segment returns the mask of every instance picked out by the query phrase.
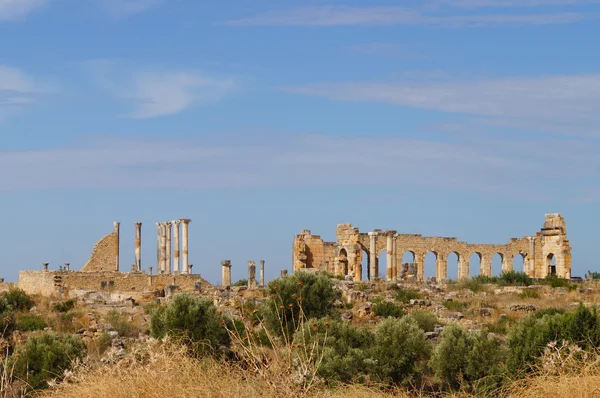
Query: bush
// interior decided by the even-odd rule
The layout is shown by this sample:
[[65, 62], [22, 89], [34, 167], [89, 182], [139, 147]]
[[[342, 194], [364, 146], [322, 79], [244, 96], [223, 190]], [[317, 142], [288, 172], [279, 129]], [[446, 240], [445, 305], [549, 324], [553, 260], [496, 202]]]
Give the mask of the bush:
[[85, 352], [85, 347], [81, 339], [77, 336], [44, 332], [40, 332], [30, 336], [26, 343], [22, 346], [18, 346], [14, 356], [10, 356], [9, 368], [14, 367], [14, 377], [24, 381], [28, 384], [28, 391], [45, 388], [48, 386], [47, 382], [51, 379], [62, 379], [65, 370], [70, 369], [74, 360], [83, 359]]
[[119, 336], [126, 337], [136, 337], [139, 332], [139, 328], [135, 326], [132, 322], [128, 320], [126, 316], [122, 314], [118, 311], [113, 309], [108, 312], [106, 316], [106, 320], [114, 330], [118, 332]]
[[578, 287], [574, 284], [570, 283], [567, 279], [559, 278], [558, 276], [554, 275], [548, 275], [548, 276], [540, 281], [541, 284], [548, 285], [552, 287], [553, 288], [566, 288], [570, 291], [574, 290]]
[[538, 299], [540, 296], [538, 291], [530, 289], [526, 289], [519, 294], [519, 298], [524, 299], [532, 298], [534, 299]]
[[[422, 296], [417, 290], [404, 288], [400, 287], [396, 287], [398, 288], [392, 290], [396, 290], [396, 300], [400, 302], [407, 303], [411, 300], [416, 299], [420, 299], [423, 297]], [[392, 286], [396, 286], [398, 285], [394, 285]]]
[[373, 352], [375, 375], [383, 380], [408, 385], [417, 381], [421, 375], [422, 367], [430, 354], [430, 345], [423, 331], [412, 317], [404, 317], [400, 319], [388, 318], [382, 321], [376, 328]]
[[334, 289], [331, 281], [326, 274], [320, 273], [316, 274], [300, 271], [288, 276], [274, 280], [268, 283], [267, 290], [271, 298], [261, 309], [266, 323], [270, 330], [279, 335], [291, 338], [295, 330], [300, 326], [300, 322], [312, 318], [323, 318], [333, 314], [333, 302], [340, 297], [340, 292]]
[[[348, 383], [354, 381], [358, 378], [367, 374], [372, 370], [372, 361], [370, 357], [370, 351], [374, 342], [374, 335], [367, 329], [354, 326], [349, 323], [325, 318], [320, 320], [309, 320], [304, 326], [295, 333], [293, 342], [296, 348], [296, 354], [305, 359], [312, 353], [313, 360], [322, 359], [317, 371], [318, 375], [324, 378], [328, 383], [335, 382], [341, 382]], [[311, 347], [316, 347], [317, 351], [313, 353]]]
[[168, 305], [157, 308], [151, 316], [151, 336], [157, 338], [161, 338], [167, 335], [182, 339], [182, 342], [190, 347], [190, 352], [199, 355], [216, 354], [220, 346], [230, 347], [231, 340], [226, 327], [226, 320], [221, 316], [217, 314], [217, 309], [210, 300], [197, 298], [180, 292], [174, 296], [172, 301]]
[[444, 329], [441, 335], [441, 342], [436, 348], [431, 361], [431, 365], [437, 379], [446, 387], [457, 389], [463, 385], [469, 386], [473, 390], [480, 392], [491, 390], [499, 386], [503, 370], [501, 365], [505, 359], [505, 351], [500, 341], [496, 338], [490, 338], [481, 332], [473, 333], [468, 332], [458, 325], [450, 325]]
[[404, 315], [404, 311], [399, 307], [395, 304], [387, 301], [383, 301], [374, 305], [373, 310], [376, 316], [400, 318]]
[[46, 321], [43, 318], [36, 314], [25, 313], [18, 316], [17, 321], [17, 329], [23, 331], [28, 331], [43, 330], [47, 325]]
[[457, 301], [452, 300], [454, 301], [445, 301], [443, 302], [443, 306], [452, 311], [463, 311], [468, 308], [469, 304], [465, 302]]
[[231, 286], [248, 286], [248, 280], [246, 279], [241, 279], [232, 284]]
[[484, 290], [483, 284], [479, 279], [477, 276], [476, 278], [472, 278], [466, 279], [461, 281], [459, 285], [462, 289], [468, 289], [476, 293]]
[[4, 337], [10, 336], [16, 327], [16, 321], [14, 312], [8, 301], [4, 296], [0, 295], [0, 335]]
[[515, 321], [507, 316], [500, 318], [494, 323], [487, 325], [485, 328], [486, 332], [491, 333], [500, 334], [504, 335], [507, 334], [511, 326], [515, 325]]
[[10, 306], [15, 311], [29, 311], [35, 304], [34, 302], [23, 290], [15, 288], [11, 288], [10, 290], [1, 294], [1, 296], [5, 298]]
[[425, 332], [433, 332], [436, 325], [440, 324], [437, 317], [432, 313], [428, 311], [415, 311], [409, 316], [415, 320], [419, 328]]
[[509, 272], [504, 272], [500, 275], [499, 280], [500, 284], [506, 285], [523, 286], [529, 286], [533, 283], [532, 279], [528, 275], [523, 272], [507, 271]]
[[63, 302], [54, 303], [53, 308], [56, 312], [65, 313], [71, 310], [75, 307], [76, 302], [74, 299], [70, 299]]

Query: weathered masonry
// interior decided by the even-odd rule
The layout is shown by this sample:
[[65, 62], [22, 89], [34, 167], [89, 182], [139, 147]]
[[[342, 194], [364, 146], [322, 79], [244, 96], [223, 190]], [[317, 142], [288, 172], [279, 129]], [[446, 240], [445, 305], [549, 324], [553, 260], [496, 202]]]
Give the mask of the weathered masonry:
[[[367, 275], [370, 280], [376, 279], [380, 275], [379, 260], [385, 251], [386, 261], [385, 279], [390, 280], [400, 280], [410, 278], [424, 281], [424, 265], [426, 255], [430, 252], [434, 254], [436, 259], [436, 281], [447, 280], [448, 270], [448, 256], [454, 253], [458, 259], [458, 279], [464, 279], [470, 276], [469, 260], [475, 252], [480, 260], [480, 275], [492, 275], [492, 257], [498, 253], [502, 260], [502, 272], [513, 270], [513, 261], [516, 256], [522, 256], [524, 271], [531, 277], [542, 278], [548, 275], [556, 275], [562, 278], [571, 278], [571, 249], [566, 233], [566, 223], [561, 214], [546, 214], [544, 226], [536, 235], [519, 238], [511, 238], [507, 244], [472, 244], [460, 241], [456, 238], [438, 237], [426, 237], [416, 234], [399, 234], [393, 230], [376, 230], [366, 233], [362, 233], [350, 224], [338, 224], [336, 233], [338, 242], [325, 242], [317, 235], [312, 235], [310, 230], [304, 230], [293, 239], [293, 270], [312, 268], [325, 270], [335, 275], [352, 276], [356, 282], [362, 279], [362, 271], [363, 256], [366, 256], [368, 266]], [[408, 252], [412, 254], [414, 262], [402, 264], [402, 256]]]

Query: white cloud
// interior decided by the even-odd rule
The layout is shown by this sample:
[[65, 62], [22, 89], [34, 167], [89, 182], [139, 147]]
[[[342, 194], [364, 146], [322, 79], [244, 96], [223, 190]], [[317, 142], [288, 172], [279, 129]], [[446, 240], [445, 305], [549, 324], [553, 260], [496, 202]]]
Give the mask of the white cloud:
[[5, 20], [19, 19], [23, 17], [31, 12], [36, 10], [40, 8], [46, 4], [47, 0], [0, 0], [0, 21]]
[[[414, 108], [418, 108], [453, 113], [491, 117], [513, 125], [530, 126], [535, 123], [551, 124], [555, 126], [597, 126], [600, 122], [600, 74], [533, 77], [518, 77], [451, 82], [383, 83], [358, 83], [354, 82], [313, 84], [303, 86], [283, 87], [284, 90], [295, 93], [319, 96], [342, 101], [367, 101], [389, 103]], [[596, 130], [596, 137], [600, 137], [600, 131]]]
[[57, 149], [0, 153], [0, 169], [10, 171], [0, 174], [0, 190], [11, 191], [80, 188], [105, 189], [117, 188], [138, 189], [186, 188], [191, 189], [337, 186], [358, 187], [378, 186], [423, 187], [466, 191], [503, 198], [528, 199], [549, 196], [570, 197], [577, 187], [574, 175], [587, 180], [600, 178], [600, 159], [596, 155], [599, 146], [587, 142], [544, 140], [535, 141], [475, 139], [447, 142], [402, 138], [393, 138], [305, 136], [278, 139], [255, 137], [229, 141], [225, 136], [220, 143], [207, 145], [197, 142], [171, 139], [167, 141], [138, 141], [100, 138], [80, 146]]
[[139, 75], [135, 80], [135, 87], [130, 96], [137, 102], [137, 109], [131, 116], [137, 118], [148, 118], [175, 114], [184, 110], [191, 106], [196, 102], [205, 101], [213, 101], [221, 99], [233, 86], [233, 81], [229, 79], [217, 79], [205, 77], [199, 74], [182, 72], [184, 73], [152, 73]]
[[51, 86], [45, 83], [41, 83], [32, 77], [26, 74], [18, 69], [6, 66], [0, 65], [0, 120], [4, 119], [7, 115], [11, 114], [25, 106], [35, 103], [40, 95], [51, 91]]
[[422, 24], [436, 26], [456, 27], [463, 26], [483, 26], [501, 24], [531, 24], [538, 25], [571, 23], [592, 17], [582, 12], [540, 13], [536, 14], [500, 14], [482, 15], [478, 14], [464, 15], [448, 15], [444, 13], [426, 12], [415, 9], [400, 7], [382, 7], [317, 6], [270, 11], [251, 17], [225, 22], [230, 25], [255, 26], [271, 25], [292, 26], [333, 26], [356, 25], [403, 25]]

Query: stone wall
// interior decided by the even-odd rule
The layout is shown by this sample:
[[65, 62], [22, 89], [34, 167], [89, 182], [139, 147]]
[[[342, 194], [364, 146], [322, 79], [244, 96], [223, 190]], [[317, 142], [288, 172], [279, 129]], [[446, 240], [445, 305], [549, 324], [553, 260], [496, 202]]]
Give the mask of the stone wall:
[[118, 267], [117, 256], [119, 248], [119, 237], [117, 232], [112, 232], [97, 242], [93, 249], [90, 257], [81, 270], [83, 272], [118, 271], [119, 271]]
[[[350, 224], [338, 224], [336, 232], [337, 242], [325, 242], [317, 235], [312, 235], [309, 230], [304, 230], [294, 238], [293, 269], [314, 268], [326, 270], [337, 275], [350, 275], [358, 282], [362, 277], [362, 257], [367, 256], [369, 267], [369, 279], [373, 279], [382, 272], [378, 269], [379, 260], [385, 251], [387, 268], [385, 273], [388, 280], [400, 279], [403, 275], [402, 258], [405, 253], [412, 253], [416, 270], [416, 279], [424, 280], [424, 265], [426, 255], [431, 252], [436, 256], [436, 280], [448, 279], [448, 257], [454, 253], [458, 259], [458, 278], [462, 279], [470, 276], [470, 257], [476, 253], [480, 260], [478, 274], [492, 276], [492, 259], [497, 253], [502, 260], [502, 272], [513, 271], [513, 261], [516, 256], [521, 256], [524, 261], [524, 271], [531, 276], [542, 278], [551, 273], [566, 278], [570, 278], [571, 262], [571, 249], [566, 236], [566, 224], [561, 214], [547, 214], [545, 223], [541, 231], [534, 236], [519, 238], [512, 238], [505, 244], [474, 244], [463, 242], [453, 237], [427, 237], [417, 234], [399, 234], [394, 231], [375, 230], [369, 234], [361, 232]], [[374, 263], [370, 257], [375, 257]]]

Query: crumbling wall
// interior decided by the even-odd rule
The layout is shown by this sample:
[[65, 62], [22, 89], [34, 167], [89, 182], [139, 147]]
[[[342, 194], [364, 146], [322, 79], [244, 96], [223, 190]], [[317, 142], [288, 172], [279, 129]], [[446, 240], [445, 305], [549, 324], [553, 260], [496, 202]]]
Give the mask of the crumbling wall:
[[118, 271], [117, 255], [119, 248], [119, 237], [117, 232], [112, 232], [105, 236], [95, 244], [90, 257], [81, 270], [83, 272], [116, 271]]
[[58, 272], [32, 271], [19, 271], [19, 276], [18, 287], [29, 294], [37, 294], [47, 296], [55, 295], [56, 289], [54, 278]]

